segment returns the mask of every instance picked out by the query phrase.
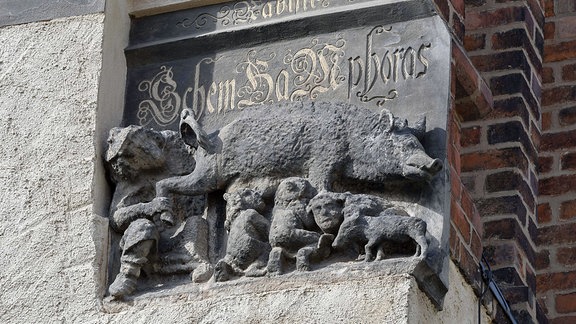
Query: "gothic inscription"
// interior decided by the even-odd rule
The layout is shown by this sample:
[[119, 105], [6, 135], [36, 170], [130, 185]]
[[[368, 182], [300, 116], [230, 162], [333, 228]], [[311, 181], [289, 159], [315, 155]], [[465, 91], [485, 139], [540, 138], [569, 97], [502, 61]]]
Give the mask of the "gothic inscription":
[[[334, 4], [329, 0], [264, 0], [260, 1], [254, 0], [248, 1], [238, 1], [233, 4], [227, 4], [220, 7], [217, 12], [204, 12], [191, 17], [187, 17], [177, 22], [177, 26], [184, 28], [190, 28], [201, 29], [210, 25], [223, 26], [230, 26], [244, 24], [249, 24], [257, 21], [312, 11], [321, 8], [326, 8]], [[349, 3], [353, 3], [355, 0], [345, 0], [339, 2]]]
[[[353, 46], [359, 39], [350, 39], [350, 35], [337, 34], [312, 38], [292, 47], [256, 48], [204, 57], [185, 67], [181, 68], [166, 65], [160, 66], [152, 77], [139, 82], [138, 91], [145, 97], [138, 102], [137, 120], [140, 125], [156, 124], [164, 127], [174, 122], [182, 109], [191, 108], [198, 118], [212, 114], [222, 114], [252, 106], [288, 101], [328, 99], [336, 95], [343, 101], [371, 104], [375, 107], [380, 107], [406, 93], [408, 87], [425, 78], [433, 64], [429, 55], [433, 47], [432, 42], [421, 38], [411, 41], [403, 40], [401, 34], [389, 26], [378, 25], [364, 30], [361, 46]], [[186, 75], [189, 84], [177, 83], [175, 74]]]

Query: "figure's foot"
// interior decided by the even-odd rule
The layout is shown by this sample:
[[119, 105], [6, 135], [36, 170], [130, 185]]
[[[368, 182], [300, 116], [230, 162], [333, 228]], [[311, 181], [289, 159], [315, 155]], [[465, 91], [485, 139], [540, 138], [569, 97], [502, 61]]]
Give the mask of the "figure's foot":
[[127, 275], [123, 273], [119, 273], [116, 277], [114, 281], [109, 288], [109, 292], [111, 296], [118, 298], [129, 295], [135, 291], [137, 282], [137, 277], [131, 275]]
[[274, 247], [271, 251], [269, 255], [269, 259], [267, 265], [267, 273], [271, 275], [278, 275], [282, 274], [282, 249], [278, 247]]
[[208, 281], [212, 276], [214, 270], [210, 264], [206, 263], [202, 263], [196, 267], [193, 271], [191, 275], [192, 281], [196, 283], [200, 283]]
[[221, 282], [229, 280], [232, 276], [234, 272], [232, 267], [226, 261], [222, 260], [219, 260], [215, 266], [214, 273], [215, 281], [217, 282]]
[[298, 251], [296, 257], [296, 269], [299, 271], [311, 271], [310, 260], [311, 255], [315, 252], [316, 248], [312, 247], [305, 247], [299, 250]]

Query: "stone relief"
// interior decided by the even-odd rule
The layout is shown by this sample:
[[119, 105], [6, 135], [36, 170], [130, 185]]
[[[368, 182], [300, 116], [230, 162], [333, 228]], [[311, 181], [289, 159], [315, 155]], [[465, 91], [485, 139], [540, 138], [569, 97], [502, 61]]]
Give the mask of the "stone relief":
[[[314, 271], [338, 262], [349, 262], [361, 259], [368, 262], [397, 257], [413, 257], [422, 260], [429, 256], [426, 222], [406, 209], [402, 200], [418, 193], [442, 168], [442, 161], [427, 155], [421, 141], [426, 131], [425, 118], [411, 127], [384, 109], [380, 114], [347, 103], [303, 102], [289, 103], [243, 110], [244, 115], [208, 135], [197, 121], [192, 110], [184, 109], [181, 114], [180, 134], [172, 131], [156, 131], [137, 126], [111, 129], [106, 161], [116, 186], [110, 212], [110, 227], [120, 235], [119, 271], [109, 288], [110, 295], [118, 299], [132, 294], [138, 286], [141, 271], [149, 278], [160, 275], [159, 280], [170, 280], [169, 274], [188, 273], [194, 282], [214, 281], [220, 282], [242, 277], [278, 276], [291, 271]], [[222, 226], [210, 226], [210, 217], [220, 218]], [[197, 197], [206, 197], [206, 212], [202, 215], [204, 207]]]

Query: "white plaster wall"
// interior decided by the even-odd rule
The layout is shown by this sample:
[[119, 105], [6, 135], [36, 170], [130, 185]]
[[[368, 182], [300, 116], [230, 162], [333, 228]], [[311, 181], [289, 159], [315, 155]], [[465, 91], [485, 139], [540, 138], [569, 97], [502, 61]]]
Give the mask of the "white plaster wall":
[[94, 130], [101, 57], [104, 14], [90, 15], [0, 28], [0, 297], [0, 323], [15, 323], [86, 322], [95, 316], [97, 303], [94, 276], [95, 244], [105, 244], [93, 241], [92, 184], [94, 165]]

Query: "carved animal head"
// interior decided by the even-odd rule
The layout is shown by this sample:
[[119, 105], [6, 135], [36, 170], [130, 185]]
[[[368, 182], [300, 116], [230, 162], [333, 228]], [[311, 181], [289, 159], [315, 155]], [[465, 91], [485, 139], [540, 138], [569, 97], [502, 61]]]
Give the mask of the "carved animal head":
[[212, 142], [209, 137], [201, 126], [195, 118], [194, 112], [190, 109], [186, 108], [182, 110], [180, 117], [180, 123], [179, 128], [181, 137], [185, 144], [192, 148], [197, 149], [199, 145], [207, 152], [211, 154], [215, 152], [215, 146]]
[[261, 195], [260, 192], [247, 188], [243, 188], [231, 193], [225, 193], [223, 197], [226, 201], [226, 215], [225, 228], [229, 231], [231, 225], [238, 215], [244, 210], [253, 209], [262, 214], [266, 207]]
[[393, 153], [401, 157], [403, 163], [401, 172], [405, 178], [416, 181], [429, 181], [443, 168], [443, 164], [441, 160], [436, 158], [432, 158], [426, 154], [425, 150], [421, 143], [424, 138], [426, 130], [426, 117], [422, 117], [416, 122], [414, 127], [409, 127], [407, 121], [394, 117], [390, 112], [383, 110], [380, 116], [380, 120], [386, 124], [385, 133], [393, 133]]
[[316, 223], [324, 233], [332, 234], [336, 234], [344, 218], [343, 211], [346, 198], [351, 194], [347, 193], [335, 193], [326, 191], [322, 191], [317, 195], [311, 199], [307, 207], [307, 212], [313, 214]]
[[364, 240], [365, 236], [366, 222], [364, 218], [358, 214], [351, 215], [353, 216], [345, 218], [340, 227], [337, 235], [332, 245], [333, 248], [341, 250], [347, 247], [347, 245], [355, 241]]

